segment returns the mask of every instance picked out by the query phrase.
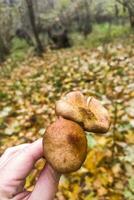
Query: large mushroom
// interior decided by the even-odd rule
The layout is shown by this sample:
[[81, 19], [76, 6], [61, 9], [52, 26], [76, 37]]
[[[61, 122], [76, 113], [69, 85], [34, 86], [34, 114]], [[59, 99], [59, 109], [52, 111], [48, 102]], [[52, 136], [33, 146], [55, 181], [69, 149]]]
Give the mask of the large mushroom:
[[58, 115], [58, 119], [46, 129], [43, 140], [44, 155], [46, 159], [51, 165], [52, 167], [60, 173], [64, 173], [73, 172], [79, 169], [83, 163], [86, 157], [87, 151], [87, 144], [86, 135], [84, 132], [84, 130], [96, 133], [105, 133], [109, 130], [110, 122], [109, 116], [107, 111], [101, 104], [98, 100], [92, 97], [86, 97], [80, 92], [70, 92], [60, 100], [56, 102], [56, 114]]
[[64, 119], [61, 117], [48, 127], [45, 134], [43, 139], [44, 147], [44, 154], [47, 161], [52, 165], [54, 169], [61, 173], [66, 173], [70, 172], [75, 171], [80, 168], [86, 157], [87, 151], [87, 142], [86, 137], [82, 128], [76, 123], [72, 121]]

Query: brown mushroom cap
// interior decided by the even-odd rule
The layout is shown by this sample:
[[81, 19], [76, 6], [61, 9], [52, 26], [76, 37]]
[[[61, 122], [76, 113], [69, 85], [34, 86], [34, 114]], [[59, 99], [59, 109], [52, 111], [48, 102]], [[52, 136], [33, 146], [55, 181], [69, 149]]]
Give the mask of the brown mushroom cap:
[[106, 133], [108, 130], [110, 126], [110, 119], [107, 110], [101, 105], [100, 101], [99, 101], [93, 97], [84, 97], [84, 96], [81, 92], [77, 91], [75, 92], [71, 92], [69, 93], [64, 97], [60, 100], [56, 102], [56, 114], [65, 118], [68, 119], [72, 120], [80, 124], [84, 129], [84, 130], [96, 133]]
[[87, 151], [87, 142], [86, 137], [82, 128], [76, 123], [72, 121], [64, 119], [61, 117], [48, 127], [44, 135], [43, 141], [44, 155], [47, 161], [51, 164], [54, 169], [61, 173], [67, 173], [75, 171], [79, 169], [84, 161], [86, 157]]

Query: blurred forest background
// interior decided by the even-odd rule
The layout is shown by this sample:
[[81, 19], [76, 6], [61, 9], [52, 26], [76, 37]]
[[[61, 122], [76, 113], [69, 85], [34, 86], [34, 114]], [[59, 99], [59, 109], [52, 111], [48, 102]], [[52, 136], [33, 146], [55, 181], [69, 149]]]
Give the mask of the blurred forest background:
[[[74, 90], [81, 90], [84, 94], [94, 96], [101, 100], [109, 111], [112, 123], [109, 132], [104, 136], [100, 136], [90, 133], [87, 136], [89, 149], [87, 158], [81, 169], [74, 173], [62, 176], [57, 194], [54, 200], [134, 200], [134, 0], [27, 0], [0, 0], [0, 156], [6, 148], [22, 143], [31, 142], [43, 136], [45, 129], [51, 122], [55, 120], [54, 105], [56, 100], [60, 98], [64, 93]], [[27, 190], [32, 190], [35, 182], [35, 178], [45, 163], [41, 159], [36, 165], [34, 169], [27, 179], [26, 186]]]

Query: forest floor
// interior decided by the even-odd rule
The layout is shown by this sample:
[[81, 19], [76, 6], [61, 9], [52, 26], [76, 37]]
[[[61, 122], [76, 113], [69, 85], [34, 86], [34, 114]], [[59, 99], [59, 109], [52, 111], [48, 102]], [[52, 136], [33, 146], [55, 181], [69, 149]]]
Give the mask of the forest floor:
[[[87, 158], [81, 169], [75, 173], [62, 176], [60, 183], [58, 192], [55, 198], [57, 200], [121, 200], [125, 199], [134, 200], [134, 36], [130, 35], [126, 40], [119, 40], [114, 43], [105, 44], [92, 49], [84, 48], [74, 48], [63, 50], [49, 51], [42, 56], [44, 57], [27, 56], [23, 62], [14, 62], [9, 58], [0, 67], [0, 147], [0, 155], [8, 147], [22, 143], [31, 142], [43, 136], [46, 127], [56, 119], [54, 109], [55, 101], [59, 99], [64, 93], [74, 90], [81, 90], [84, 94], [94, 96], [101, 100], [109, 111], [111, 118], [111, 128], [107, 135], [103, 136], [99, 136], [88, 133], [87, 139], [89, 148]], [[45, 162], [41, 161], [37, 163], [36, 167], [27, 179], [26, 188], [32, 191], [35, 180], [35, 177], [43, 166]], [[15, 65], [9, 74], [9, 67]]]

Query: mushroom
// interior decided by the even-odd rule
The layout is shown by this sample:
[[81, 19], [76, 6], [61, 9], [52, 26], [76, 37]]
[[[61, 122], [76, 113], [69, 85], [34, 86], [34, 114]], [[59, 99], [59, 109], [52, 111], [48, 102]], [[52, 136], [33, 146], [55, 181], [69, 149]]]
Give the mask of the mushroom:
[[86, 157], [87, 151], [87, 142], [86, 135], [83, 130], [98, 133], [104, 133], [108, 131], [110, 125], [110, 121], [109, 116], [107, 111], [101, 104], [98, 100], [92, 97], [85, 97], [81, 92], [75, 91], [77, 92], [70, 92], [64, 97], [60, 100], [56, 102], [56, 106], [55, 110], [57, 115], [58, 115], [58, 119], [47, 128], [43, 139], [43, 143], [44, 155], [46, 159], [51, 165], [52, 167], [60, 173], [66, 173], [73, 172], [79, 169], [83, 163]]
[[48, 127], [45, 133], [43, 140], [44, 155], [46, 159], [51, 165], [55, 170], [61, 173], [66, 173], [75, 171], [79, 169], [84, 161], [86, 157], [87, 151], [87, 142], [86, 137], [82, 128], [76, 123], [72, 121], [64, 119], [61, 117]]
[[56, 114], [65, 118], [68, 119], [72, 120], [80, 124], [84, 129], [86, 131], [97, 133], [106, 133], [108, 130], [110, 126], [110, 119], [107, 110], [101, 105], [100, 101], [99, 101], [93, 97], [84, 97], [84, 96], [81, 92], [77, 91], [75, 92], [71, 92], [69, 93], [64, 97], [60, 100], [56, 102]]

